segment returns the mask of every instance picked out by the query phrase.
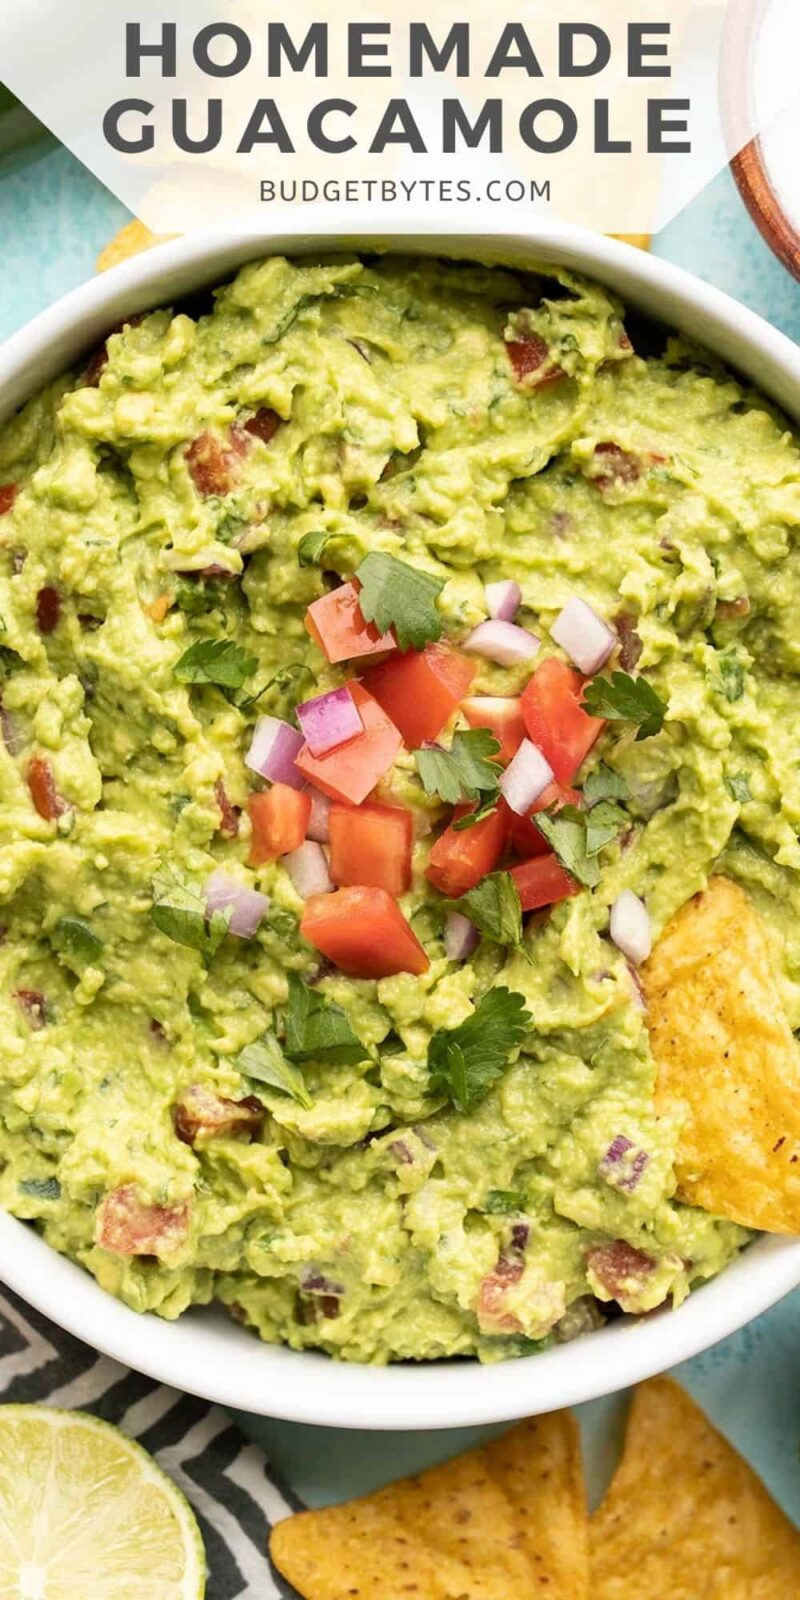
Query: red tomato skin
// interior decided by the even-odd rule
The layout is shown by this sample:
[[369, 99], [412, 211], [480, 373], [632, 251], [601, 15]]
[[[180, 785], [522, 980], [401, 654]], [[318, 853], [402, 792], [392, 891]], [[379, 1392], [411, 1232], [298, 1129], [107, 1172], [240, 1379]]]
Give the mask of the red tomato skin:
[[378, 979], [404, 972], [420, 975], [429, 969], [428, 957], [392, 896], [379, 887], [341, 887], [329, 894], [309, 896], [300, 925], [301, 935], [337, 966], [342, 973], [353, 978]]
[[[546, 854], [550, 847], [544, 836], [531, 817], [517, 815], [508, 809], [510, 843], [516, 854], [525, 859]], [[579, 791], [553, 783], [548, 786], [532, 809], [533, 815], [555, 807], [559, 809], [566, 805], [580, 806], [582, 798]]]
[[305, 625], [310, 635], [332, 664], [396, 649], [396, 642], [392, 632], [381, 635], [374, 625], [364, 620], [358, 602], [359, 589], [353, 581], [341, 585], [312, 603], [306, 612]]
[[478, 666], [446, 644], [428, 644], [422, 651], [397, 652], [389, 659], [368, 669], [361, 680], [400, 731], [407, 748], [412, 749], [438, 737], [457, 708], [473, 681]]
[[[454, 898], [464, 894], [495, 868], [506, 846], [508, 829], [506, 809], [500, 806], [487, 817], [469, 829], [459, 830], [450, 824], [431, 849], [426, 877], [441, 893]], [[471, 808], [463, 806], [457, 809], [456, 820]]]
[[347, 684], [364, 724], [364, 731], [339, 748], [319, 757], [313, 757], [305, 744], [296, 758], [296, 766], [313, 785], [334, 800], [357, 806], [363, 802], [394, 763], [402, 745], [401, 734], [371, 695], [356, 680]]
[[511, 876], [517, 888], [523, 912], [533, 911], [557, 902], [580, 892], [580, 886], [566, 871], [552, 852], [529, 860], [511, 868]]
[[304, 791], [299, 791], [280, 783], [275, 783], [268, 791], [251, 795], [247, 801], [252, 828], [252, 835], [248, 864], [253, 866], [261, 865], [299, 848], [305, 838], [311, 812], [311, 797]]
[[559, 784], [570, 785], [587, 754], [605, 728], [605, 720], [594, 717], [582, 709], [580, 702], [586, 682], [578, 673], [554, 657], [543, 662], [534, 672], [521, 697], [521, 707], [528, 736], [546, 758]]
[[492, 732], [500, 745], [500, 751], [494, 759], [504, 765], [508, 764], [516, 753], [527, 733], [519, 701], [510, 701], [508, 710], [500, 712], [488, 710], [480, 704], [482, 700], [492, 701], [494, 697], [484, 696], [477, 696], [464, 700], [461, 708], [471, 728], [486, 727]]
[[27, 773], [28, 786], [35, 809], [44, 820], [53, 821], [69, 809], [68, 803], [57, 791], [51, 765], [48, 760], [40, 756], [33, 756], [28, 766]]
[[8, 482], [10, 483], [0, 484], [0, 515], [5, 515], [11, 511], [15, 503], [18, 491], [18, 485], [14, 482]]
[[382, 888], [392, 895], [404, 894], [410, 886], [413, 839], [413, 816], [406, 808], [368, 804], [356, 807], [335, 803], [329, 812], [330, 866], [331, 879], [338, 886], [368, 886]]

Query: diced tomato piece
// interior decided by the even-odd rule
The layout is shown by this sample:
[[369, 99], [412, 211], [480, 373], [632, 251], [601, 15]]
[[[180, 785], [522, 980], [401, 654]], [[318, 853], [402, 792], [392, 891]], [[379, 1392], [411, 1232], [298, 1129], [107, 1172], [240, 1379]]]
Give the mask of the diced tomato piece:
[[106, 1194], [97, 1211], [95, 1234], [97, 1244], [118, 1255], [147, 1255], [162, 1256], [174, 1251], [185, 1239], [189, 1223], [189, 1207], [185, 1204], [167, 1206], [144, 1203], [133, 1183]]
[[186, 451], [186, 461], [191, 478], [199, 494], [204, 497], [215, 495], [224, 496], [230, 491], [233, 482], [232, 455], [211, 432], [205, 431], [192, 442]]
[[559, 365], [548, 365], [550, 358], [550, 350], [545, 340], [537, 333], [531, 332], [522, 339], [505, 340], [506, 349], [516, 380], [521, 383], [537, 374], [533, 386], [553, 382], [565, 376], [564, 370]]
[[[460, 830], [451, 825], [446, 828], [431, 850], [426, 877], [440, 892], [451, 897], [458, 897], [476, 886], [484, 876], [495, 868], [506, 846], [508, 829], [507, 813], [504, 807], [498, 806], [494, 812], [471, 827]], [[475, 807], [462, 806], [457, 809], [454, 821]]]
[[475, 696], [463, 700], [461, 708], [471, 728], [488, 728], [499, 742], [500, 750], [495, 760], [506, 765], [516, 753], [525, 736], [526, 731], [519, 700], [492, 696]]
[[32, 800], [36, 810], [43, 819], [49, 821], [55, 820], [69, 809], [68, 802], [58, 794], [51, 765], [44, 757], [34, 756], [29, 763], [27, 771], [27, 781]]
[[342, 887], [331, 893], [311, 896], [307, 901], [300, 926], [302, 936], [337, 966], [345, 975], [356, 978], [377, 979], [405, 972], [421, 976], [429, 967], [428, 957], [394, 899], [381, 887]]
[[0, 485], [0, 515], [7, 514], [13, 508], [18, 492], [18, 485], [12, 482]]
[[592, 1247], [587, 1253], [586, 1264], [590, 1280], [594, 1279], [602, 1298], [613, 1299], [625, 1310], [633, 1313], [641, 1309], [640, 1303], [646, 1288], [646, 1283], [656, 1264], [655, 1259], [647, 1253], [640, 1251], [623, 1240], [619, 1239]]
[[407, 747], [414, 748], [438, 737], [468, 690], [476, 673], [477, 665], [446, 644], [434, 643], [426, 646], [421, 652], [411, 651], [396, 653], [389, 659], [368, 669], [361, 681], [399, 728]]
[[401, 734], [374, 698], [356, 680], [347, 684], [364, 725], [364, 731], [343, 745], [319, 757], [313, 757], [305, 744], [294, 762], [301, 773], [316, 787], [331, 798], [358, 806], [363, 802], [392, 766], [402, 745]]
[[177, 1138], [189, 1145], [213, 1136], [256, 1132], [263, 1122], [266, 1114], [265, 1105], [253, 1095], [238, 1101], [221, 1097], [202, 1085], [194, 1084], [185, 1088], [173, 1109], [173, 1122]]
[[282, 424], [282, 419], [276, 411], [268, 407], [261, 407], [242, 424], [245, 431], [252, 436], [258, 438], [265, 444], [269, 443]]
[[547, 760], [558, 783], [568, 786], [575, 776], [587, 754], [605, 727], [605, 721], [587, 714], [580, 704], [586, 680], [560, 660], [554, 657], [543, 662], [534, 672], [521, 697], [521, 707], [528, 735]]
[[306, 791], [300, 791], [277, 781], [268, 791], [251, 795], [247, 801], [252, 828], [252, 836], [248, 864], [256, 867], [298, 849], [305, 839], [311, 813], [311, 798]]
[[629, 484], [639, 480], [643, 471], [643, 464], [640, 458], [611, 441], [600, 442], [595, 448], [594, 456], [599, 459], [598, 464], [602, 464], [603, 471], [593, 477], [594, 484], [601, 491], [615, 483]]
[[47, 1005], [45, 995], [40, 991], [21, 987], [13, 992], [13, 996], [19, 1007], [32, 1029], [38, 1031], [45, 1026], [47, 1019]]
[[[507, 808], [510, 843], [516, 854], [526, 859], [535, 856], [546, 854], [550, 850], [550, 845], [531, 817], [518, 815]], [[582, 797], [578, 791], [552, 782], [546, 789], [532, 808], [533, 814], [568, 805], [580, 806]]]
[[518, 1317], [508, 1311], [505, 1302], [509, 1290], [519, 1283], [524, 1273], [525, 1263], [523, 1253], [515, 1253], [510, 1256], [501, 1255], [493, 1271], [481, 1280], [475, 1311], [482, 1331], [492, 1333], [511, 1333], [521, 1331], [522, 1325]]
[[413, 843], [413, 816], [407, 808], [366, 804], [356, 808], [335, 803], [329, 812], [330, 872], [333, 882], [340, 886], [364, 885], [382, 888], [392, 895], [400, 895], [409, 888], [411, 880], [411, 862]]
[[307, 630], [331, 663], [357, 658], [396, 649], [396, 641], [392, 632], [381, 635], [374, 625], [365, 621], [358, 603], [359, 588], [353, 581], [341, 585], [312, 603], [306, 612], [305, 623]]
[[61, 599], [58, 591], [53, 585], [46, 585], [37, 592], [35, 608], [38, 631], [45, 636], [52, 634], [58, 624], [61, 613]]
[[238, 836], [239, 828], [239, 809], [231, 803], [222, 780], [216, 780], [214, 792], [216, 801], [220, 814], [219, 830], [223, 837], [232, 840]]
[[554, 904], [579, 892], [581, 887], [566, 871], [553, 852], [524, 861], [511, 869], [511, 876], [517, 888], [523, 913]]

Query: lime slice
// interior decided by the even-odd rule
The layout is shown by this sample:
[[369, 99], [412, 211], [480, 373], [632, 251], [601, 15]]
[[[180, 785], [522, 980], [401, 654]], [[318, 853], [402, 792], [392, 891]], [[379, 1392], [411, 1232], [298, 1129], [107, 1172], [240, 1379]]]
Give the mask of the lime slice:
[[0, 1596], [15, 1600], [202, 1600], [205, 1590], [205, 1560], [201, 1536], [191, 1508], [175, 1486], [142, 1448], [111, 1426], [87, 1414], [34, 1405], [0, 1405]]

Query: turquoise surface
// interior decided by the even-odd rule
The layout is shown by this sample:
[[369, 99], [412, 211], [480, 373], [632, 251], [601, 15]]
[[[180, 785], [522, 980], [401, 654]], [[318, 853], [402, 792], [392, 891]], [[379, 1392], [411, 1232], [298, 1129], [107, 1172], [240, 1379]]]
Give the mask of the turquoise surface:
[[[128, 216], [123, 207], [64, 150], [48, 149], [37, 160], [9, 175], [0, 175], [0, 228], [4, 245], [0, 283], [0, 339], [5, 337], [39, 311], [90, 275], [99, 249]], [[797, 1352], [800, 1345], [800, 1290], [740, 1334], [677, 1370], [680, 1378], [751, 1461], [790, 1514], [800, 1525], [800, 1389]], [[800, 288], [772, 257], [747, 216], [728, 173], [724, 173], [653, 243], [656, 252], [722, 287], [800, 341]], [[481, 1429], [419, 1434], [344, 1433], [242, 1417], [243, 1426], [261, 1441], [299, 1494], [312, 1504], [339, 1499], [445, 1457], [494, 1430]], [[614, 1460], [625, 1398], [580, 1407], [592, 1492], [596, 1496]]]

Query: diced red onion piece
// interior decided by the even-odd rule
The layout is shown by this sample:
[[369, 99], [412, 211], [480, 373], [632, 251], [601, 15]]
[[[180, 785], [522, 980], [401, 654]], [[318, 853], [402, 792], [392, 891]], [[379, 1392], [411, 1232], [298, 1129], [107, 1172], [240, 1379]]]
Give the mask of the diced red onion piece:
[[518, 815], [523, 816], [529, 813], [546, 788], [554, 781], [554, 775], [551, 767], [539, 749], [529, 739], [524, 739], [512, 760], [500, 777], [500, 788], [509, 807]]
[[519, 584], [512, 580], [504, 580], [485, 585], [485, 595], [489, 614], [492, 619], [509, 622], [513, 622], [520, 608], [522, 596]]
[[630, 889], [622, 891], [613, 904], [610, 915], [610, 935], [613, 942], [634, 966], [638, 966], [649, 957], [652, 947], [652, 933], [649, 915], [643, 901]]
[[444, 939], [445, 950], [449, 960], [466, 960], [477, 946], [479, 938], [478, 930], [468, 918], [457, 912], [450, 912], [446, 919]]
[[307, 838], [317, 843], [324, 844], [329, 842], [329, 816], [331, 804], [331, 799], [320, 791], [312, 789], [309, 791], [311, 800], [311, 812], [307, 830]]
[[363, 722], [348, 687], [344, 685], [299, 705], [295, 709], [299, 724], [311, 754], [316, 757], [321, 756], [354, 738], [363, 731]]
[[300, 847], [282, 857], [281, 862], [288, 872], [299, 895], [304, 899], [313, 894], [323, 894], [331, 892], [334, 887], [329, 874], [327, 859], [320, 844], [307, 839]]
[[252, 741], [245, 757], [245, 764], [256, 773], [272, 782], [280, 782], [296, 789], [304, 789], [305, 780], [295, 765], [295, 760], [304, 743], [302, 735], [289, 724], [271, 716], [261, 716], [256, 723]]
[[551, 628], [551, 637], [565, 652], [580, 671], [585, 674], [593, 674], [605, 663], [618, 642], [617, 637], [613, 631], [594, 611], [588, 604], [577, 596], [573, 596], [567, 603]]
[[643, 1149], [635, 1149], [632, 1141], [622, 1134], [618, 1134], [611, 1143], [598, 1165], [598, 1173], [614, 1188], [629, 1193], [634, 1192], [649, 1162], [649, 1155]]
[[499, 620], [492, 620], [478, 625], [465, 640], [463, 648], [471, 653], [477, 654], [502, 666], [510, 667], [532, 659], [539, 650], [540, 641], [537, 636], [511, 622]]
[[223, 912], [230, 908], [229, 932], [237, 937], [248, 938], [254, 935], [270, 904], [268, 897], [233, 878], [223, 871], [216, 871], [207, 881], [205, 890], [206, 906], [209, 915], [216, 911]]

